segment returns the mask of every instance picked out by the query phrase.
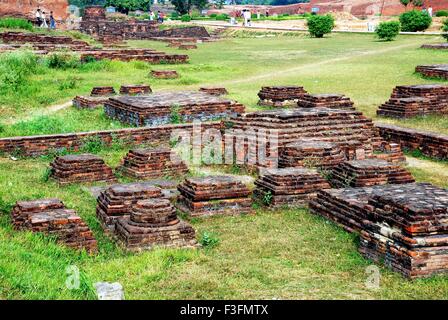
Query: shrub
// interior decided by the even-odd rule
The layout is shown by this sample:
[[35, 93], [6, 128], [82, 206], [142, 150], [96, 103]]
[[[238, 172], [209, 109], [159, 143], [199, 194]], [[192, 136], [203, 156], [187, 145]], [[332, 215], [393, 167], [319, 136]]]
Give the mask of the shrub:
[[61, 69], [65, 70], [68, 69], [77, 68], [80, 64], [79, 59], [75, 56], [71, 54], [67, 53], [53, 53], [47, 57], [47, 65], [49, 68], [56, 69]]
[[400, 27], [400, 22], [396, 21], [391, 21], [387, 22], [381, 22], [377, 28], [376, 28], [375, 32], [378, 38], [382, 40], [390, 41], [392, 40], [399, 34], [401, 26]]
[[330, 15], [313, 15], [315, 16], [310, 16], [307, 20], [307, 24], [310, 35], [317, 38], [321, 38], [326, 34], [331, 33], [331, 32], [334, 27], [334, 18]]
[[438, 17], [443, 17], [448, 16], [448, 11], [446, 10], [440, 10], [436, 12], [435, 16]]
[[206, 247], [211, 248], [216, 246], [219, 242], [219, 240], [214, 233], [209, 233], [211, 232], [204, 231], [201, 235], [199, 241], [200, 244], [204, 247]]
[[401, 25], [402, 31], [411, 32], [423, 31], [427, 29], [432, 23], [432, 19], [428, 13], [415, 10], [413, 10], [401, 14], [399, 18]]
[[175, 11], [171, 13], [171, 19], [175, 20], [179, 19], [179, 13]]
[[184, 22], [190, 22], [191, 20], [191, 16], [187, 14], [185, 14], [181, 16], [181, 21]]
[[17, 29], [24, 29], [30, 31], [34, 28], [33, 27], [32, 23], [27, 20], [18, 18], [1, 18], [0, 21], [0, 28]]
[[443, 32], [447, 33], [442, 35], [448, 42], [448, 19], [447, 19], [445, 20], [444, 20], [441, 28], [442, 32]]
[[22, 51], [13, 52], [5, 53], [0, 56], [0, 86], [4, 89], [11, 89], [16, 90], [27, 82], [27, 78], [37, 70], [39, 61], [36, 55], [30, 52]]
[[229, 19], [229, 15], [227, 14], [223, 14], [225, 13], [216, 15], [216, 20], [222, 20], [224, 21]]

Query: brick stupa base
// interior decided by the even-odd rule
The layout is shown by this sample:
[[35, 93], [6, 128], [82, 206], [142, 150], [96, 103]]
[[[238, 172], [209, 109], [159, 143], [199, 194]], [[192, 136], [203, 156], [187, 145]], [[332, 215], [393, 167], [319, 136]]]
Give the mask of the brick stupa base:
[[40, 232], [47, 235], [55, 236], [58, 242], [74, 249], [85, 249], [88, 253], [93, 253], [97, 251], [97, 242], [88, 226], [77, 214], [74, 210], [67, 209], [61, 201], [57, 199], [41, 199], [43, 200], [25, 201], [18, 201], [14, 207], [11, 214], [13, 226], [19, 230], [29, 230], [33, 232]]
[[252, 204], [252, 199], [249, 198], [250, 190], [240, 181], [234, 178], [226, 176], [212, 176], [203, 178], [191, 178], [187, 179], [177, 187], [180, 193], [176, 204], [177, 208], [193, 217], [201, 216], [222, 215], [232, 215], [249, 213], [253, 213]]
[[82, 109], [86, 108], [91, 109], [96, 108], [101, 106], [112, 96], [116, 94], [114, 88], [106, 86], [107, 87], [94, 87], [91, 92], [90, 96], [76, 96], [73, 100], [73, 106]]
[[198, 90], [201, 92], [202, 92], [217, 96], [223, 95], [227, 95], [228, 93], [227, 89], [223, 87], [202, 87]]
[[418, 65], [415, 70], [416, 72], [421, 74], [426, 77], [433, 78], [435, 78], [448, 79], [448, 64], [439, 64], [435, 65]]
[[198, 246], [195, 237], [195, 231], [192, 226], [183, 221], [179, 220], [176, 215], [176, 210], [168, 199], [157, 198], [146, 200], [140, 200], [133, 206], [129, 217], [121, 218], [117, 221], [116, 228], [116, 233], [117, 237], [124, 245], [128, 250], [135, 251], [151, 249], [156, 246], [169, 247], [189, 247], [193, 248]]
[[51, 172], [51, 177], [55, 179], [59, 184], [63, 185], [72, 183], [93, 182], [116, 182], [116, 179], [111, 168], [107, 166], [101, 158], [95, 155], [89, 154], [81, 154], [77, 155], [69, 155], [58, 157], [50, 164]]
[[123, 165], [119, 168], [124, 175], [139, 179], [148, 179], [171, 176], [179, 176], [188, 173], [188, 169], [185, 163], [174, 153], [169, 149], [158, 148], [160, 149], [138, 149], [130, 150], [123, 160]]
[[152, 92], [152, 90], [149, 85], [145, 85], [141, 84], [143, 85], [122, 85], [120, 88], [120, 94], [125, 95], [143, 95], [148, 94]]
[[153, 78], [160, 79], [174, 79], [179, 78], [179, 75], [176, 70], [152, 70], [150, 74]]
[[124, 184], [111, 186], [101, 193], [97, 200], [97, 206], [96, 211], [98, 219], [99, 219], [106, 231], [115, 229], [115, 223], [118, 218], [129, 216], [133, 205], [140, 200], [162, 197], [162, 192], [160, 188], [142, 183], [133, 183], [129, 184]]
[[366, 159], [364, 160], [356, 160], [344, 162], [333, 169], [331, 173], [330, 181], [333, 187], [362, 187], [386, 184], [402, 184], [411, 183], [415, 181], [410, 172], [400, 166], [400, 165], [392, 163], [379, 159]]
[[353, 102], [347, 97], [341, 94], [306, 94], [298, 99], [297, 103], [298, 107], [303, 108], [315, 108], [324, 107], [334, 109], [342, 109], [355, 110]]
[[303, 206], [307, 204], [309, 200], [315, 198], [318, 190], [329, 189], [330, 185], [316, 170], [305, 168], [284, 168], [280, 169], [267, 169], [263, 171], [259, 179], [255, 181], [256, 188], [253, 194], [266, 205], [273, 207], [285, 206]]
[[302, 86], [265, 86], [259, 91], [258, 95], [260, 99], [258, 104], [264, 106], [282, 107], [289, 106], [296, 106], [298, 99], [307, 93]]

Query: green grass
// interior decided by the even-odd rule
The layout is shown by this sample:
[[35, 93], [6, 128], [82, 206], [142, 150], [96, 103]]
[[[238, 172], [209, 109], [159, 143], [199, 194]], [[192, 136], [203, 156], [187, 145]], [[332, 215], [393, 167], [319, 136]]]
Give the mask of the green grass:
[[[127, 299], [293, 299], [446, 299], [448, 292], [448, 277], [440, 276], [414, 281], [409, 281], [381, 266], [380, 289], [374, 290], [366, 288], [366, 268], [372, 264], [357, 252], [358, 237], [303, 209], [267, 211], [260, 208], [252, 215], [191, 220], [199, 239], [207, 247], [196, 250], [158, 249], [137, 254], [126, 253], [104, 234], [95, 215], [96, 202], [87, 189], [88, 185], [77, 184], [60, 187], [52, 180], [46, 181], [46, 172], [52, 156], [31, 159], [0, 157], [0, 297], [7, 299], [95, 299], [93, 284], [98, 281], [121, 282]], [[192, 60], [189, 64], [152, 66], [139, 62], [100, 62], [68, 70], [44, 68], [29, 79], [27, 85], [16, 92], [9, 91], [0, 95], [0, 137], [117, 128], [123, 125], [106, 118], [101, 110], [80, 110], [69, 108], [48, 114], [48, 107], [71, 99], [78, 94], [88, 94], [94, 85], [119, 85], [129, 83], [149, 83], [155, 91], [193, 89], [203, 85], [221, 85], [229, 89], [231, 97], [243, 102], [251, 110], [259, 109], [256, 94], [262, 85], [298, 84], [315, 93], [338, 92], [347, 94], [367, 116], [374, 117], [377, 106], [387, 100], [394, 85], [435, 82], [414, 75], [415, 64], [444, 62], [446, 53], [417, 49], [422, 43], [439, 40], [428, 36], [415, 37], [401, 36], [391, 43], [374, 41], [373, 36], [336, 34], [324, 39], [311, 39], [302, 34], [294, 37], [282, 36], [259, 38], [233, 38], [214, 43], [200, 44], [198, 50], [187, 51]], [[95, 256], [74, 252], [41, 235], [12, 230], [8, 215], [16, 200], [56, 197], [79, 213], [93, 231], [99, 242], [99, 253]], [[426, 181], [448, 188], [448, 163], [440, 161], [432, 161], [417, 154], [409, 158], [409, 168], [418, 181]], [[428, 117], [404, 121], [379, 119], [381, 121], [448, 133], [447, 119], [442, 117]], [[91, 143], [88, 151], [96, 152], [112, 167], [117, 167], [129, 148], [118, 145], [106, 149]], [[147, 77], [151, 69], [177, 69], [182, 78], [174, 80], [157, 80]], [[65, 285], [67, 278], [66, 269], [74, 265], [81, 271], [81, 287], [70, 291]], [[159, 42], [132, 41], [134, 47], [151, 47], [170, 52], [185, 52], [170, 48]], [[230, 167], [221, 170], [237, 174], [246, 172]], [[76, 87], [60, 85], [76, 78]], [[119, 177], [121, 182], [133, 181]]]

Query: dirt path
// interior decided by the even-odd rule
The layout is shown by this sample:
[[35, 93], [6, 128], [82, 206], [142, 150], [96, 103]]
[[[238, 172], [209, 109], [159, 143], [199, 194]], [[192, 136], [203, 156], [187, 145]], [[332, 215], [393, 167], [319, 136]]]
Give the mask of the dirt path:
[[57, 112], [64, 109], [68, 108], [72, 106], [72, 102], [71, 100], [61, 104], [55, 105], [50, 106], [43, 109], [35, 110], [37, 111], [32, 112], [26, 116], [22, 116], [19, 118], [13, 118], [9, 120], [4, 121], [3, 124], [8, 125], [12, 125], [19, 122], [23, 121], [27, 121], [32, 119], [38, 116], [49, 115]]
[[230, 85], [234, 84], [251, 82], [264, 79], [275, 79], [282, 78], [286, 76], [297, 72], [301, 70], [313, 68], [320, 66], [334, 63], [342, 61], [346, 61], [354, 58], [358, 58], [363, 56], [376, 55], [405, 48], [416, 46], [416, 44], [414, 43], [391, 47], [363, 52], [359, 53], [359, 52], [346, 55], [339, 57], [321, 61], [302, 65], [295, 67], [282, 70], [277, 70], [272, 72], [260, 74], [241, 79], [225, 81], [222, 81], [218, 84], [223, 85]]

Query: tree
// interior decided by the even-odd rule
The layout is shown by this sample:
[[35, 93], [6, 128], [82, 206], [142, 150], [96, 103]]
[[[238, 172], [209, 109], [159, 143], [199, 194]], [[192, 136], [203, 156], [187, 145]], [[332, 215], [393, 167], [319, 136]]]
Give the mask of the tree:
[[116, 7], [119, 12], [127, 14], [129, 11], [133, 11], [140, 10], [146, 11], [150, 10], [151, 0], [106, 0], [106, 5]]
[[325, 15], [314, 15], [310, 16], [307, 20], [307, 24], [310, 35], [317, 38], [321, 38], [326, 34], [331, 33], [331, 32], [334, 27], [334, 17], [329, 14]]
[[442, 30], [442, 32], [447, 33], [442, 35], [448, 42], [448, 19], [447, 19], [445, 20], [444, 20], [441, 28]]
[[410, 1], [411, 0], [400, 0], [400, 3], [405, 6], [405, 10], [406, 10], [408, 5], [409, 5]]
[[188, 14], [191, 8], [191, 4], [192, 6], [191, 0], [171, 0], [171, 2], [174, 6], [177, 12], [181, 15]]
[[432, 19], [428, 13], [416, 10], [412, 10], [401, 14], [399, 18], [401, 26], [402, 31], [411, 32], [423, 31], [427, 29], [432, 23]]
[[399, 33], [401, 27], [400, 22], [396, 21], [390, 21], [388, 22], [381, 22], [375, 31], [376, 34], [379, 39], [389, 41], [393, 40]]
[[194, 5], [197, 9], [201, 11], [202, 10], [207, 7], [208, 4], [208, 0], [190, 0], [192, 1], [192, 5]]

